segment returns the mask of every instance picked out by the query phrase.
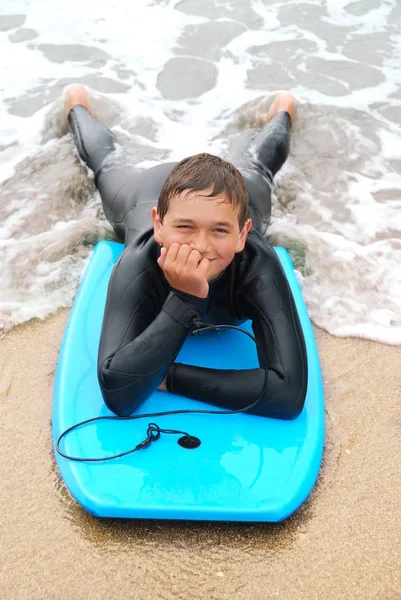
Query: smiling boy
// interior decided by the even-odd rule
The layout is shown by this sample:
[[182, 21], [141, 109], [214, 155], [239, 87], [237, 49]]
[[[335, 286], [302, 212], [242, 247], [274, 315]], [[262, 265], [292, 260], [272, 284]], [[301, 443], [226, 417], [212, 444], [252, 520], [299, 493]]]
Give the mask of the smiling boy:
[[83, 86], [73, 85], [66, 89], [66, 110], [79, 155], [94, 172], [106, 216], [126, 247], [113, 270], [109, 284], [98, 357], [98, 377], [105, 404], [116, 414], [126, 416], [132, 413], [157, 389], [187, 396], [228, 409], [237, 409], [249, 405], [261, 394], [265, 381], [265, 369], [229, 370], [207, 369], [176, 363], [175, 359], [195, 321], [236, 324], [250, 318], [268, 373], [265, 394], [251, 412], [260, 415], [284, 419], [294, 419], [303, 408], [307, 384], [307, 360], [304, 340], [294, 301], [279, 260], [263, 235], [270, 215], [270, 197], [273, 178], [288, 156], [290, 130], [295, 108], [295, 99], [291, 94], [279, 94], [263, 119], [266, 124], [255, 140], [252, 164], [242, 174], [230, 163], [207, 153], [189, 157], [178, 163], [166, 163], [137, 174], [132, 169], [113, 167], [107, 159], [115, 147], [114, 135], [92, 116], [86, 90]]

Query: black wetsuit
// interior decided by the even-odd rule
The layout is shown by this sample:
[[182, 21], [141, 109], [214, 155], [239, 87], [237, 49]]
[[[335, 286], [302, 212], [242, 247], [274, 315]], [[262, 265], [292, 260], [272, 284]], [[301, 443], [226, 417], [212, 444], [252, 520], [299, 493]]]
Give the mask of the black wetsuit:
[[221, 370], [200, 368], [174, 362], [195, 320], [216, 323], [237, 323], [249, 318], [264, 358], [261, 362], [268, 366], [268, 379], [264, 396], [253, 410], [255, 414], [284, 419], [295, 418], [303, 408], [307, 385], [307, 359], [304, 339], [295, 304], [284, 272], [274, 251], [263, 236], [270, 213], [270, 199], [273, 177], [287, 158], [289, 148], [290, 118], [286, 112], [277, 113], [255, 139], [252, 163], [243, 173], [250, 198], [250, 213], [253, 223], [243, 251], [236, 254], [232, 262], [218, 278], [210, 283], [208, 298], [202, 299], [172, 290], [157, 263], [161, 248], [154, 240], [150, 209], [157, 204], [160, 191], [168, 174], [176, 163], [161, 164], [136, 175], [131, 168], [120, 169], [112, 166], [107, 158], [115, 147], [113, 134], [90, 115], [83, 106], [75, 106], [69, 114], [69, 121], [80, 156], [95, 173], [95, 182], [100, 192], [105, 213], [116, 232], [125, 242], [126, 247], [113, 269], [109, 285], [98, 358], [98, 377], [105, 404], [116, 414], [126, 416], [134, 412], [158, 387], [167, 373], [167, 387], [169, 391], [229, 409], [237, 409], [251, 404], [262, 392], [266, 374], [262, 368], [246, 370]]

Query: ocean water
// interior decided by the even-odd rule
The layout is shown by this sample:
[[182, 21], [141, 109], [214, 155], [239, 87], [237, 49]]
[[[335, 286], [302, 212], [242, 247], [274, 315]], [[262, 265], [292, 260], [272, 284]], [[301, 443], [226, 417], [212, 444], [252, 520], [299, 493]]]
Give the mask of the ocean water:
[[390, 344], [401, 344], [401, 3], [397, 0], [179, 0], [140, 0], [103, 3], [53, 0], [0, 0], [0, 328], [3, 332], [34, 317], [44, 318], [61, 307], [70, 306], [95, 242], [115, 237], [105, 218], [92, 176], [80, 161], [71, 138], [63, 108], [63, 88], [72, 81], [87, 84], [95, 115], [114, 131], [118, 139], [120, 160], [142, 169], [166, 160], [176, 160], [200, 151], [209, 151], [239, 162], [257, 130], [257, 113], [268, 107], [277, 91], [290, 90], [298, 100], [289, 159], [276, 178], [272, 220], [267, 236], [272, 243], [289, 248], [313, 322], [334, 335], [363, 337]]

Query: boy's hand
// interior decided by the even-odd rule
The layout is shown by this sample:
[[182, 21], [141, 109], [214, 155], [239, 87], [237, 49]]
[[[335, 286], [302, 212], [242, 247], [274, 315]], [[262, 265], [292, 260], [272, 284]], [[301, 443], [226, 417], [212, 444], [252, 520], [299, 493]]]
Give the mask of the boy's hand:
[[209, 290], [209, 286], [206, 274], [210, 263], [208, 259], [202, 259], [201, 255], [197, 250], [193, 250], [188, 244], [181, 245], [177, 243], [173, 243], [168, 250], [164, 246], [161, 250], [161, 254], [157, 262], [160, 267], [163, 271], [167, 280], [171, 287], [188, 294], [202, 298], [206, 298]]

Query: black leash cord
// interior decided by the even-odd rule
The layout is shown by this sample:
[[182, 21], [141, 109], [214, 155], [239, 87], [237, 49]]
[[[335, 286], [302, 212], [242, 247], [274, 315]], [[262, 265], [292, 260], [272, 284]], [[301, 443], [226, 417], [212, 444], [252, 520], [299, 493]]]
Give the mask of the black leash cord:
[[[222, 411], [217, 410], [197, 409], [183, 409], [140, 414], [123, 417], [115, 415], [101, 416], [88, 419], [78, 423], [70, 427], [61, 433], [56, 443], [56, 450], [58, 454], [67, 459], [78, 462], [101, 462], [122, 457], [148, 447], [154, 441], [160, 438], [161, 433], [183, 435], [190, 441], [194, 438], [188, 432], [170, 429], [162, 429], [157, 424], [152, 422], [148, 424], [147, 433], [147, 437], [133, 448], [127, 451], [106, 457], [98, 458], [84, 458], [71, 456], [63, 452], [60, 448], [60, 442], [70, 432], [92, 422], [104, 420], [116, 420], [123, 421], [179, 414], [205, 414], [226, 415], [235, 414], [248, 411], [252, 408], [257, 405], [264, 395], [266, 389], [268, 377], [268, 372], [265, 364], [263, 364], [265, 375], [262, 391], [258, 398], [248, 406], [239, 409]], [[224, 329], [235, 329], [247, 335], [256, 345], [260, 350], [260, 347], [255, 337], [245, 330], [239, 327], [231, 325], [212, 325], [199, 322], [195, 322], [196, 329], [191, 332], [191, 335], [197, 335], [207, 331], [218, 331]], [[259, 352], [259, 358], [263, 359], [263, 352]]]

